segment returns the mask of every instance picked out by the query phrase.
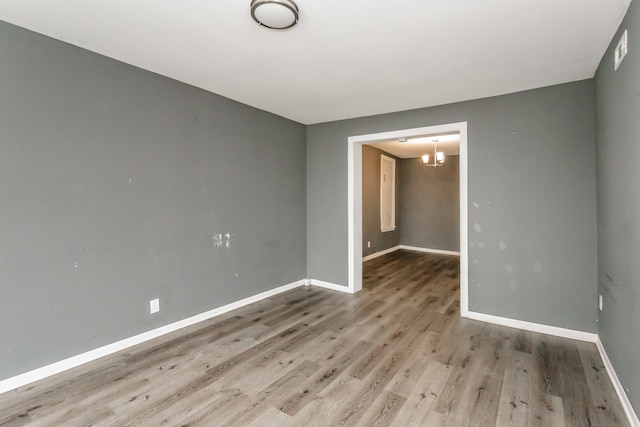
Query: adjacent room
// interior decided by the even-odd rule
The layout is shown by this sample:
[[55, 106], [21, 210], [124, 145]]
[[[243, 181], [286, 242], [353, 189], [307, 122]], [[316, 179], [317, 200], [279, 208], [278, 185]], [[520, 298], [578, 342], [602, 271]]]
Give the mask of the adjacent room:
[[640, 310], [640, 171], [631, 163], [640, 157], [640, 6], [632, 0], [603, 0], [462, 2], [237, 0], [177, 2], [7, 0], [0, 7], [0, 426], [169, 425], [298, 426], [323, 425], [474, 426], [640, 426]]

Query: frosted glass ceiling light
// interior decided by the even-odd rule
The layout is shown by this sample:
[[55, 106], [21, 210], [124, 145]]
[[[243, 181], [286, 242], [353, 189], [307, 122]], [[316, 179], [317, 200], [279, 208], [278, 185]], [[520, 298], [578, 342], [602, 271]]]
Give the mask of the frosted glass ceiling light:
[[298, 6], [291, 0], [251, 0], [251, 16], [260, 25], [271, 29], [282, 30], [290, 28], [297, 24], [299, 16]]

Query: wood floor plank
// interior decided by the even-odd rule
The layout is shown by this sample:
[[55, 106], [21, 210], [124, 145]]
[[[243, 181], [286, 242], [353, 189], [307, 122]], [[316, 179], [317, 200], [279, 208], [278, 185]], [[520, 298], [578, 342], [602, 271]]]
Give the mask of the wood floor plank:
[[594, 405], [597, 418], [597, 426], [617, 426], [626, 424], [626, 420], [620, 418], [624, 410], [613, 389], [605, 367], [597, 351], [593, 346], [583, 343], [577, 343], [578, 349], [582, 363], [582, 368], [584, 369], [593, 405]]
[[388, 384], [386, 385], [385, 390], [404, 397], [408, 397], [428, 365], [431, 361], [423, 356], [418, 356], [416, 357], [408, 358], [400, 368]]
[[[251, 399], [247, 395], [240, 393], [238, 389], [229, 390], [221, 397], [213, 401], [211, 406], [207, 408], [205, 414], [199, 414], [198, 418], [193, 420], [186, 418], [184, 425], [216, 426], [217, 425], [223, 426], [228, 425], [233, 425], [235, 422], [235, 417], [237, 412], [246, 406]], [[151, 427], [158, 424], [151, 424], [143, 423], [144, 427]]]
[[263, 427], [280, 426], [284, 426], [288, 425], [291, 421], [291, 417], [276, 409], [271, 407], [266, 409], [264, 413], [260, 414], [260, 416], [250, 423], [247, 427]]
[[[441, 413], [434, 410], [435, 404], [444, 390], [444, 389], [453, 370], [451, 367], [431, 360], [424, 370], [422, 374], [408, 395], [402, 412], [396, 416], [392, 425], [400, 427], [405, 426], [414, 426], [433, 425], [426, 422], [432, 412]], [[445, 421], [444, 416], [441, 421]]]
[[530, 426], [541, 427], [571, 427], [571, 425], [565, 424], [563, 401], [561, 397], [548, 394], [540, 394], [532, 396], [532, 407], [531, 409], [532, 415], [530, 419]]
[[349, 366], [370, 348], [371, 344], [364, 341], [356, 341], [354, 344], [343, 347], [333, 356], [330, 364], [313, 375], [308, 380], [296, 387], [283, 399], [275, 405], [281, 411], [291, 416], [295, 415], [299, 411], [310, 401], [314, 399]]
[[553, 337], [549, 337], [550, 347], [550, 357], [553, 362], [552, 379], [555, 389], [554, 394], [562, 397], [566, 425], [597, 425], [598, 416], [591, 395], [577, 347], [575, 342], [563, 340]]
[[246, 425], [252, 422], [270, 407], [275, 407], [275, 402], [279, 399], [292, 388], [306, 380], [319, 370], [322, 366], [317, 363], [306, 360], [303, 363], [271, 384], [265, 389], [254, 393], [254, 397], [245, 407], [238, 410], [234, 416], [234, 422], [238, 425]]
[[365, 411], [367, 406], [371, 404], [384, 389], [387, 384], [399, 369], [407, 355], [402, 353], [394, 352], [381, 361], [377, 369], [367, 376], [364, 382], [362, 391], [350, 399], [346, 409], [333, 420], [338, 424], [342, 426], [349, 425], [355, 425]]
[[362, 387], [362, 381], [356, 379], [344, 373], [343, 373], [317, 396], [317, 397], [308, 403], [304, 408], [291, 418], [291, 420], [287, 425], [294, 427], [302, 426], [315, 427], [330, 425], [330, 420], [339, 412], [345, 410], [348, 403], [343, 396], [351, 396], [358, 392]]
[[398, 426], [599, 426], [629, 426], [595, 345], [460, 318], [459, 261], [457, 257], [400, 250], [371, 260], [364, 263], [364, 290], [354, 295], [313, 287], [299, 287], [111, 355], [60, 374], [0, 395], [0, 427], [33, 426], [259, 426], [393, 425]]
[[390, 426], [402, 408], [407, 398], [385, 390], [378, 396], [366, 410], [360, 419], [357, 424], [363, 426]]
[[531, 376], [534, 372], [534, 365], [533, 360], [530, 354], [519, 352], [513, 352], [510, 356], [505, 370], [502, 391], [500, 398], [496, 426], [521, 426], [525, 427], [530, 424], [531, 414]]

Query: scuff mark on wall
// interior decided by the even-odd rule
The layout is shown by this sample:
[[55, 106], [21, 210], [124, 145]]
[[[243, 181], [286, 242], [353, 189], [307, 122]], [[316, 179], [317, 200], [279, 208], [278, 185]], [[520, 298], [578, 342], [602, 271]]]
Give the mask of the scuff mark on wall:
[[534, 264], [534, 271], [539, 274], [542, 272], [542, 263], [540, 261], [536, 261]]

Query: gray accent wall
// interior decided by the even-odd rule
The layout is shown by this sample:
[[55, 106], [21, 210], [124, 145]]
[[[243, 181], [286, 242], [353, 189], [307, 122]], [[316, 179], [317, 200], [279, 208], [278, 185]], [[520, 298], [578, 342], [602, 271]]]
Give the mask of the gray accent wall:
[[[362, 245], [364, 257], [399, 245], [401, 229], [400, 202], [400, 173], [401, 163], [400, 159], [373, 146], [365, 145], [362, 148], [362, 210], [363, 240]], [[395, 181], [396, 195], [396, 229], [392, 231], [381, 232], [380, 204], [381, 172], [381, 155], [396, 159], [396, 177]], [[366, 244], [371, 241], [371, 248]]]
[[[602, 60], [595, 77], [597, 114], [598, 186], [598, 268], [598, 292], [603, 296], [603, 311], [599, 313], [599, 334], [609, 357], [636, 411], [640, 411], [640, 358], [638, 354], [640, 343], [640, 171], [638, 164], [640, 154], [640, 3], [633, 1]], [[618, 70], [614, 71], [613, 51], [625, 29], [628, 30], [628, 53]]]
[[460, 197], [459, 156], [447, 156], [443, 165], [437, 168], [425, 166], [421, 158], [401, 159], [400, 177], [401, 223], [400, 243], [407, 246], [459, 252], [460, 248]]
[[347, 178], [348, 162], [347, 137], [466, 121], [468, 125], [469, 307], [472, 311], [588, 332], [596, 332], [597, 263], [594, 83], [591, 79], [502, 96], [435, 107], [307, 126], [307, 275], [312, 278], [347, 286], [348, 269]]
[[[176, 321], [306, 277], [306, 167], [305, 126], [204, 91], [28, 31], [0, 21], [0, 380]], [[217, 248], [213, 236], [230, 233], [230, 247]], [[160, 297], [161, 312], [149, 315], [149, 300]]]

